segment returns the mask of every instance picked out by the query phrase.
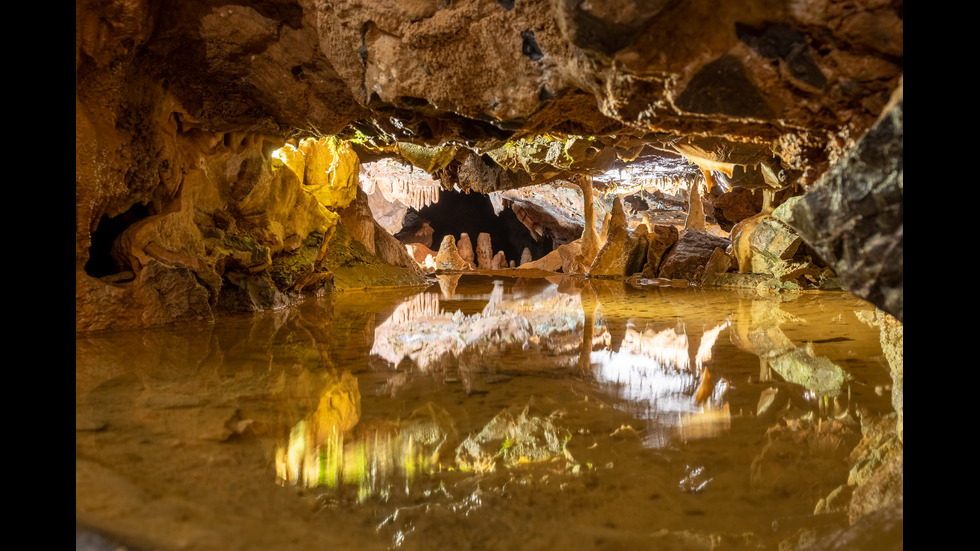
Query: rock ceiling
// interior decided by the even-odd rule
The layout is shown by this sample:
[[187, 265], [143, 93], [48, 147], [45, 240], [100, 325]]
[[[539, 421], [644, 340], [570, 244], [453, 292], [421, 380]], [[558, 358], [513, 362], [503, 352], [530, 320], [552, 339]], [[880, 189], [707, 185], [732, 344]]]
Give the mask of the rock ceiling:
[[[765, 178], [744, 185], [810, 186], [874, 124], [903, 81], [903, 5], [901, 0], [815, 0], [718, 2], [711, 0], [479, 0], [388, 0], [378, 1], [268, 0], [231, 2], [227, 0], [81, 0], [76, 3], [76, 266], [89, 260], [92, 235], [103, 217], [115, 217], [147, 204], [150, 216], [199, 217], [235, 202], [234, 218], [239, 229], [259, 214], [246, 212], [250, 176], [285, 140], [335, 135], [350, 142], [362, 160], [395, 155], [461, 188], [488, 192], [606, 171], [633, 160], [683, 159], [703, 169], [731, 173], [734, 166], [750, 167]], [[183, 251], [183, 264], [197, 270], [194, 258], [206, 258], [199, 239], [180, 235], [191, 221], [155, 231], [163, 249]]]

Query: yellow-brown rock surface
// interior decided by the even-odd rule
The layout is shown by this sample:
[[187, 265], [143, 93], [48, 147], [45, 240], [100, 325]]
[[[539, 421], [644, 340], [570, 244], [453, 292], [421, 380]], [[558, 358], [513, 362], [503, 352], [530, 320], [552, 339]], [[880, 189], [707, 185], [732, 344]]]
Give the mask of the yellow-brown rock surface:
[[[681, 151], [704, 168], [758, 175], [765, 186], [810, 186], [872, 125], [901, 84], [904, 28], [901, 3], [861, 0], [851, 4], [818, 0], [801, 7], [755, 0], [722, 6], [707, 0], [651, 4], [626, 0], [615, 8], [533, 0], [509, 7], [499, 2], [312, 2], [305, 0], [218, 5], [178, 0], [164, 8], [144, 0], [110, 3], [83, 0], [76, 5], [76, 329], [153, 325], [165, 319], [130, 300], [113, 306], [130, 313], [113, 317], [89, 310], [158, 280], [140, 276], [154, 262], [174, 273], [185, 269], [206, 292], [208, 308], [215, 309], [227, 284], [264, 287], [268, 293], [254, 307], [285, 305], [289, 289], [267, 288], [268, 267], [287, 265], [282, 255], [313, 255], [319, 263], [338, 220], [334, 212], [354, 200], [359, 155], [396, 155], [431, 173], [444, 187], [488, 192], [598, 173], [618, 158], [634, 158], [644, 145]], [[575, 271], [587, 270], [599, 248], [589, 227]], [[294, 150], [272, 157], [287, 141], [304, 155], [301, 169]], [[179, 319], [208, 318], [194, 307]], [[308, 276], [320, 268], [311, 265], [300, 270]], [[536, 237], [546, 229], [530, 223]], [[762, 152], [762, 161], [744, 152]], [[272, 279], [298, 282], [299, 276]]]

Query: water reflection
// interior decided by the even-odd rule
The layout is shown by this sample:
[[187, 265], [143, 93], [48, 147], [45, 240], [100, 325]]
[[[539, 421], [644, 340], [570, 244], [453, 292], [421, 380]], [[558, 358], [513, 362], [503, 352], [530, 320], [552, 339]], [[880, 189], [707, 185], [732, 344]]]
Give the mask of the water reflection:
[[[259, 514], [283, 533], [302, 532], [297, 548], [343, 546], [413, 548], [452, 547], [513, 548], [502, 534], [528, 529], [544, 538], [528, 548], [594, 548], [596, 531], [625, 547], [657, 545], [655, 534], [754, 533], [752, 544], [771, 545], [771, 522], [787, 515], [810, 515], [816, 502], [848, 479], [838, 455], [854, 444], [856, 403], [865, 411], [891, 412], [890, 381], [877, 330], [863, 321], [871, 307], [840, 295], [796, 296], [792, 300], [743, 298], [686, 289], [634, 290], [623, 284], [570, 279], [526, 280], [445, 277], [425, 293], [351, 293], [284, 312], [222, 320], [211, 327], [76, 338], [76, 503], [80, 523], [122, 536], [147, 537], [154, 549], [207, 541], [216, 530], [228, 549], [281, 547], [264, 536], [271, 525], [249, 521]], [[810, 449], [794, 449], [801, 430], [809, 433]], [[274, 490], [312, 491], [307, 502]], [[142, 499], [174, 493], [150, 508]]]

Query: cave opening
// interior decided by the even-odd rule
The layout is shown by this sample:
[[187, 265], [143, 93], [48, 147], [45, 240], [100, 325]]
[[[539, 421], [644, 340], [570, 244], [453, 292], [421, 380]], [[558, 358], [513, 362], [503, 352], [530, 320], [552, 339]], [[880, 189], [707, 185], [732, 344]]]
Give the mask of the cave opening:
[[512, 260], [519, 261], [525, 247], [529, 249], [533, 258], [538, 259], [553, 250], [553, 240], [547, 235], [536, 241], [529, 230], [519, 220], [511, 209], [505, 208], [496, 215], [492, 202], [488, 196], [480, 193], [469, 193], [441, 190], [438, 202], [424, 207], [418, 211], [420, 216], [428, 221], [433, 229], [432, 244], [436, 250], [446, 235], [452, 235], [458, 241], [462, 233], [467, 233], [474, 245], [480, 232], [489, 234], [494, 252], [503, 251], [508, 261]]
[[84, 270], [88, 275], [98, 278], [117, 274], [125, 270], [112, 255], [112, 248], [115, 241], [123, 232], [133, 224], [150, 216], [149, 207], [140, 203], [136, 203], [126, 211], [113, 217], [104, 214], [92, 235], [89, 251], [89, 257], [84, 266]]

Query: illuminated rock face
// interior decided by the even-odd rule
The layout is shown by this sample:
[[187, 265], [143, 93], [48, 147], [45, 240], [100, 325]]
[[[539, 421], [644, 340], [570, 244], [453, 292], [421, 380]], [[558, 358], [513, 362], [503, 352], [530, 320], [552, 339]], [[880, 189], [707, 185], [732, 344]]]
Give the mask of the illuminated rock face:
[[436, 268], [442, 270], [451, 270], [456, 271], [466, 269], [466, 264], [460, 255], [457, 249], [454, 236], [446, 235], [443, 240], [436, 258]]
[[[406, 2], [373, 3], [289, 1], [206, 6], [179, 0], [164, 10], [145, 0], [118, 5], [84, 0], [76, 6], [76, 328], [80, 330], [157, 324], [167, 320], [207, 318], [230, 288], [257, 308], [277, 308], [304, 292], [323, 292], [330, 287], [317, 266], [338, 222], [334, 212], [354, 198], [358, 158], [396, 156], [443, 187], [485, 193], [571, 180], [576, 174], [595, 175], [658, 155], [693, 163], [676, 175], [648, 178], [648, 183], [700, 174], [727, 185], [766, 190], [807, 189], [837, 161], [862, 156], [848, 153], [902, 85], [903, 13], [901, 2], [816, 0], [805, 7], [754, 0], [719, 7], [717, 1], [617, 2], [615, 10], [587, 3], [534, 0], [509, 7], [493, 0], [460, 3]], [[891, 192], [876, 186], [868, 202], [888, 205], [888, 228], [862, 226], [848, 233], [848, 256], [836, 267], [858, 293], [893, 312], [902, 293], [900, 220]], [[152, 262], [191, 273], [208, 298], [183, 314], [159, 315], [124, 297], [157, 279], [140, 277]], [[809, 244], [831, 247], [838, 223], [799, 232]], [[436, 184], [399, 189], [408, 203], [419, 205], [435, 200]], [[901, 170], [902, 149], [888, 147], [879, 172], [886, 178]], [[811, 209], [849, 218], [842, 203], [814, 194]], [[523, 204], [514, 212], [536, 237], [550, 232]], [[590, 265], [599, 247], [588, 238], [577, 271]], [[852, 258], [873, 258], [887, 253], [884, 272]], [[111, 304], [118, 317], [92, 311], [92, 304]], [[269, 269], [294, 264], [292, 273], [272, 278]], [[294, 150], [275, 155], [289, 138]]]

